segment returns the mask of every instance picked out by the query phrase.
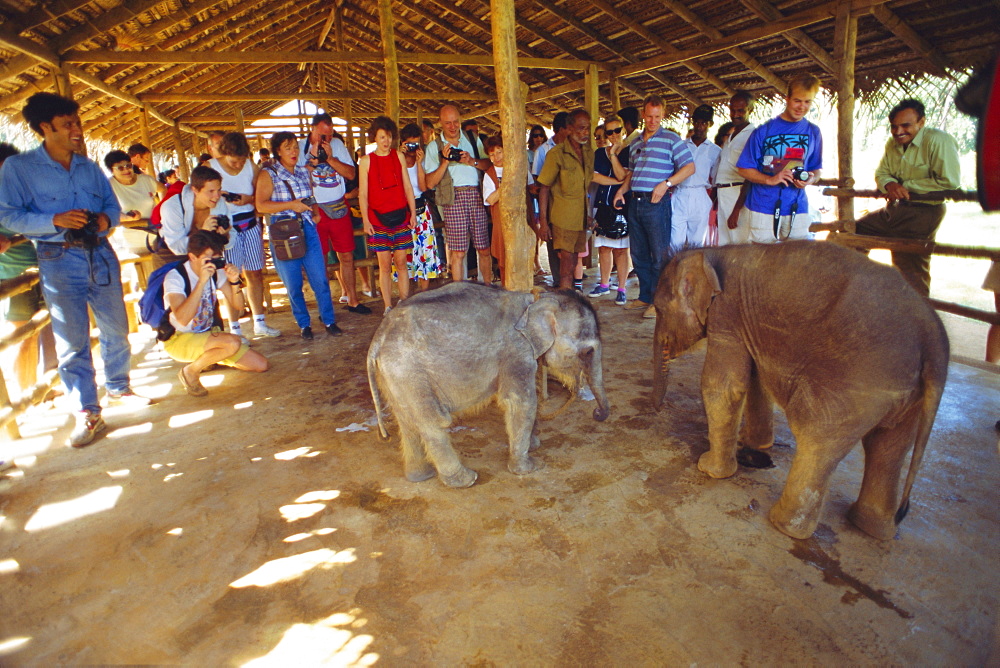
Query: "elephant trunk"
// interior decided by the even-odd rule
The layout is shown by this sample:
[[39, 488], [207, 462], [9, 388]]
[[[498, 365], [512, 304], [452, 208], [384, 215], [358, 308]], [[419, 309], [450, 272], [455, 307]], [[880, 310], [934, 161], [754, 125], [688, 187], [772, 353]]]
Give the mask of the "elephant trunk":
[[665, 345], [661, 345], [658, 339], [657, 343], [654, 347], [653, 360], [653, 366], [654, 374], [651, 400], [654, 411], [659, 411], [663, 404], [667, 388], [668, 374], [668, 366], [671, 358]]
[[602, 421], [606, 420], [610, 413], [610, 405], [605, 391], [603, 378], [601, 346], [595, 348], [590, 365], [585, 370], [587, 380], [598, 404], [593, 413], [593, 418], [598, 421]]

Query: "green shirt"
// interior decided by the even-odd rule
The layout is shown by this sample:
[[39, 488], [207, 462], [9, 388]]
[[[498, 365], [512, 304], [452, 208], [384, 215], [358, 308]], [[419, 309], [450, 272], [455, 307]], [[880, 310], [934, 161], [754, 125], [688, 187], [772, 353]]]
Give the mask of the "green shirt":
[[945, 190], [954, 190], [960, 186], [960, 169], [957, 142], [948, 134], [940, 130], [924, 127], [916, 134], [905, 150], [890, 137], [886, 145], [884, 154], [875, 173], [875, 178], [879, 189], [885, 193], [887, 183], [897, 182], [911, 192], [921, 194]]
[[593, 177], [594, 165], [594, 150], [589, 142], [582, 145], [583, 163], [570, 146], [572, 139], [568, 138], [549, 151], [537, 180], [540, 184], [550, 187], [550, 198], [551, 204], [548, 217], [551, 224], [570, 230], [583, 230], [585, 226], [588, 188]]
[[[21, 275], [26, 269], [37, 266], [37, 256], [33, 244], [29, 241], [17, 245], [0, 254], [0, 279], [9, 279]], [[0, 236], [12, 237], [15, 233], [0, 226]]]

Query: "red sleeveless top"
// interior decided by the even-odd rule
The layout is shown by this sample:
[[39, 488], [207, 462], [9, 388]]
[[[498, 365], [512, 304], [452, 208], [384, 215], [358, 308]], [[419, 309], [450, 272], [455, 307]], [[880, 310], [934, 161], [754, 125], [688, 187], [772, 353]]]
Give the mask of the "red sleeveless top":
[[377, 213], [385, 213], [403, 208], [408, 206], [404, 188], [403, 179], [408, 177], [404, 172], [397, 151], [393, 150], [387, 156], [380, 156], [373, 152], [369, 154], [368, 189], [368, 206]]

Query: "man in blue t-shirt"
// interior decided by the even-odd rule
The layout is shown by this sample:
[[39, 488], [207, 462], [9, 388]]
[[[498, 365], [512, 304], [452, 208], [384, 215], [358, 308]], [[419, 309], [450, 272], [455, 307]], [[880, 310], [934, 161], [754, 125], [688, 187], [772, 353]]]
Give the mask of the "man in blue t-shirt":
[[750, 216], [750, 241], [758, 243], [773, 243], [787, 239], [809, 238], [809, 207], [805, 187], [819, 181], [822, 164], [822, 139], [819, 127], [805, 119], [820, 86], [819, 80], [813, 75], [802, 75], [789, 80], [786, 98], [786, 108], [779, 116], [760, 125], [751, 135], [736, 165], [739, 172], [751, 185], [745, 204]]

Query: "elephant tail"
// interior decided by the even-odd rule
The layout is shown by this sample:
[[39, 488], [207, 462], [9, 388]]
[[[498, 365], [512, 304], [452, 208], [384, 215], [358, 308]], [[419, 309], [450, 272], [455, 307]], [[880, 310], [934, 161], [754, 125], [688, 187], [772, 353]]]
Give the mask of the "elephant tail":
[[948, 356], [946, 347], [943, 360], [925, 360], [923, 369], [921, 374], [924, 391], [922, 404], [918, 420], [918, 426], [909, 468], [900, 505], [894, 517], [897, 526], [908, 514], [910, 494], [926, 448], [941, 399], [943, 394], [947, 369], [947, 360]]
[[383, 403], [381, 394], [378, 386], [377, 371], [377, 359], [380, 346], [380, 342], [377, 338], [372, 344], [369, 350], [367, 360], [367, 372], [370, 390], [372, 396], [376, 414], [380, 439], [387, 441], [390, 437], [385, 425], [385, 420]]

